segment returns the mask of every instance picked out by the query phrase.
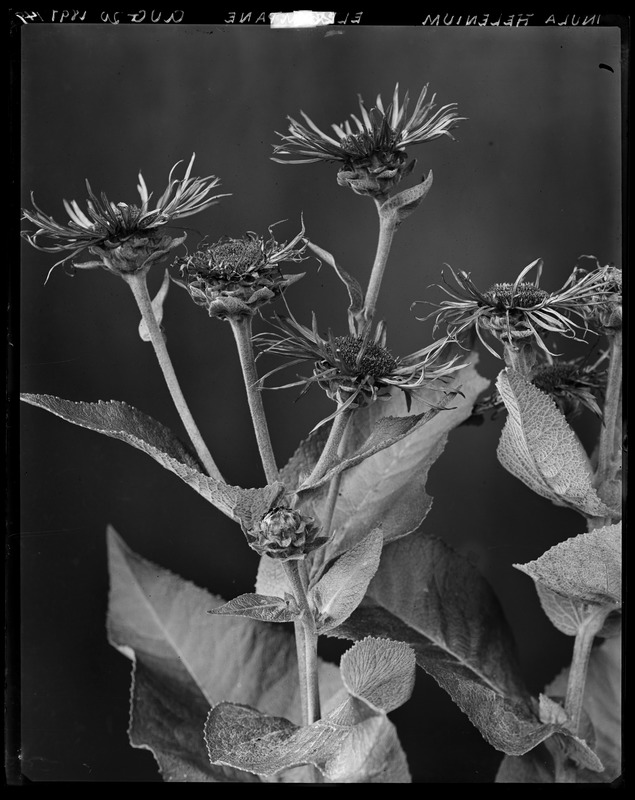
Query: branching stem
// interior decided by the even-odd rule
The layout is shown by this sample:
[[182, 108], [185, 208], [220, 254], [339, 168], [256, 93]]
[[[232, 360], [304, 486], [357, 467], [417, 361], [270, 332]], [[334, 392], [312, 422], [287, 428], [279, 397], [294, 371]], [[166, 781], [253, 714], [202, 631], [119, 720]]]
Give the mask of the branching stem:
[[171, 396], [182, 421], [198, 456], [209, 476], [219, 481], [223, 481], [222, 476], [211, 455], [193, 418], [182, 392], [167, 349], [164, 338], [154, 312], [147, 285], [146, 273], [140, 272], [122, 276], [130, 286], [146, 326], [158, 361]]
[[301, 612], [300, 622], [303, 628], [305, 649], [304, 654], [304, 670], [300, 669], [300, 679], [305, 681], [306, 711], [306, 718], [307, 724], [311, 724], [321, 718], [318, 676], [317, 643], [318, 637], [316, 626], [305, 589], [299, 571], [298, 561], [288, 560], [283, 562], [284, 569]]

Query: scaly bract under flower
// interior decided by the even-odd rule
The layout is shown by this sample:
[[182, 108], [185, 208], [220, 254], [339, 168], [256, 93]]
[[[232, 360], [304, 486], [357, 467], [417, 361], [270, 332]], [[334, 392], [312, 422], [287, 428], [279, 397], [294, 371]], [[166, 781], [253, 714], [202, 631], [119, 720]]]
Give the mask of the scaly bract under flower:
[[80, 268], [102, 267], [117, 273], [133, 273], [146, 269], [155, 261], [165, 256], [169, 250], [184, 241], [185, 236], [174, 238], [169, 236], [161, 229], [170, 222], [193, 215], [215, 204], [223, 195], [210, 195], [211, 191], [221, 183], [217, 177], [195, 178], [190, 177], [195, 156], [193, 154], [183, 178], [178, 179], [173, 176], [179, 161], [170, 171], [167, 187], [154, 206], [150, 206], [151, 195], [140, 172], [137, 187], [141, 205], [111, 202], [103, 192], [99, 197], [92, 191], [90, 184], [86, 181], [88, 196], [86, 212], [81, 209], [76, 201], [62, 201], [69, 216], [69, 222], [62, 225], [46, 214], [36, 205], [32, 194], [33, 210], [23, 209], [23, 217], [37, 226], [36, 232], [23, 231], [22, 235], [31, 245], [45, 252], [70, 252], [54, 266], [75, 258], [87, 250], [99, 260], [73, 265]]

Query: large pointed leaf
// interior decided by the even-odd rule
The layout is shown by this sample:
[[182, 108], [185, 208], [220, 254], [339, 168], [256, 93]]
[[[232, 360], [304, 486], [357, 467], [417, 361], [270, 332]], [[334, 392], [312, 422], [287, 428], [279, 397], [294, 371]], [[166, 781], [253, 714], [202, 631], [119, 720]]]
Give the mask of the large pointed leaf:
[[554, 546], [537, 559], [525, 564], [514, 564], [516, 568], [528, 574], [534, 581], [539, 582], [551, 589], [578, 601], [608, 606], [612, 609], [621, 605], [622, 596], [621, 522], [576, 536]]
[[327, 483], [338, 474], [359, 464], [373, 455], [394, 445], [423, 425], [430, 422], [434, 417], [454, 400], [455, 395], [449, 394], [437, 401], [439, 406], [421, 413], [398, 417], [385, 416], [378, 419], [368, 437], [359, 448], [352, 453], [341, 458], [336, 458], [323, 475], [317, 480], [305, 483], [297, 490], [305, 496], [317, 488]]
[[417, 664], [437, 680], [492, 746], [505, 752], [517, 754], [527, 752], [552, 733], [556, 726], [542, 724], [533, 709], [518, 669], [512, 636], [499, 604], [489, 585], [470, 562], [457, 554], [442, 541], [420, 532], [385, 545], [379, 569], [369, 587], [365, 600], [333, 634], [357, 640], [370, 634], [408, 643], [415, 651]]
[[600, 631], [601, 636], [614, 635], [619, 629], [617, 615], [622, 603], [621, 522], [576, 536], [556, 545], [533, 562], [513, 565], [534, 579], [543, 609], [557, 629], [569, 635], [576, 635], [578, 631], [590, 614], [596, 614], [598, 609], [604, 609], [607, 615], [612, 614], [607, 626]]
[[612, 512], [601, 500], [593, 487], [593, 471], [588, 457], [581, 442], [551, 397], [528, 381], [517, 371], [506, 369], [499, 374], [496, 385], [509, 414], [501, 436], [497, 452], [500, 463], [536, 493], [549, 499], [555, 504], [572, 508], [587, 517], [599, 517], [610, 516]]
[[205, 733], [211, 762], [244, 770], [265, 776], [272, 776], [284, 769], [303, 764], [314, 764], [330, 781], [347, 782], [409, 782], [410, 778], [405, 758], [394, 729], [385, 712], [399, 706], [408, 699], [412, 691], [415, 667], [413, 655], [407, 646], [379, 639], [366, 639], [347, 652], [342, 660], [342, 677], [351, 694], [339, 706], [316, 723], [300, 728], [283, 718], [264, 715], [252, 708], [242, 705], [222, 703], [211, 710], [206, 724]]
[[245, 489], [220, 482], [202, 473], [196, 460], [168, 428], [132, 406], [119, 401], [75, 402], [48, 395], [22, 394], [21, 399], [25, 402], [44, 409], [72, 423], [128, 443], [154, 458], [161, 465], [175, 474], [225, 514], [247, 527], [251, 527], [256, 519], [260, 519], [284, 492], [284, 486], [278, 482], [263, 488]]
[[[452, 382], [445, 385], [447, 391], [461, 390], [462, 394], [454, 397], [449, 407], [439, 412], [431, 419], [424, 418], [395, 444], [378, 452], [342, 473], [339, 497], [333, 519], [333, 534], [329, 543], [315, 552], [315, 563], [325, 563], [354, 546], [370, 530], [381, 529], [385, 542], [392, 541], [417, 529], [427, 514], [432, 501], [425, 491], [425, 484], [429, 470], [444, 449], [449, 432], [469, 416], [475, 399], [489, 383], [474, 370], [475, 358], [472, 363], [461, 370]], [[405, 401], [402, 393], [398, 392], [386, 402], [377, 402], [353, 415], [347, 436], [351, 453], [363, 449], [382, 417], [397, 415], [405, 410]], [[428, 412], [431, 404], [438, 406], [443, 395], [431, 388], [414, 392], [409, 417]], [[316, 501], [316, 514], [320, 517], [320, 507]]]
[[[604, 767], [603, 771], [580, 768], [576, 774], [576, 782], [581, 783], [609, 783], [615, 781], [622, 773], [621, 738], [621, 665], [622, 659], [621, 638], [614, 638], [593, 649], [589, 662], [584, 697], [584, 709], [592, 724], [595, 739], [594, 750]], [[505, 756], [496, 777], [496, 783], [555, 783], [553, 759], [543, 746], [520, 757]], [[565, 669], [545, 690], [551, 696], [565, 696], [569, 671]]]
[[381, 532], [373, 531], [355, 546], [337, 559], [326, 573], [311, 589], [309, 596], [318, 614], [317, 621], [318, 632], [323, 633], [342, 623], [362, 601], [369, 583], [379, 565], [383, 541]]
[[[133, 746], [150, 748], [167, 780], [193, 780], [197, 770], [211, 780], [229, 780], [226, 776], [205, 770], [200, 748], [205, 717], [210, 706], [225, 700], [247, 703], [269, 714], [280, 715], [300, 723], [301, 713], [295, 647], [292, 636], [278, 625], [242, 618], [211, 615], [206, 612], [223, 604], [222, 600], [133, 553], [111, 528], [108, 534], [110, 578], [111, 583], [107, 626], [109, 642], [136, 663], [136, 678], [133, 687], [130, 736]], [[325, 707], [342, 702], [335, 695], [343, 690], [337, 667], [320, 662], [319, 670], [321, 694]]]

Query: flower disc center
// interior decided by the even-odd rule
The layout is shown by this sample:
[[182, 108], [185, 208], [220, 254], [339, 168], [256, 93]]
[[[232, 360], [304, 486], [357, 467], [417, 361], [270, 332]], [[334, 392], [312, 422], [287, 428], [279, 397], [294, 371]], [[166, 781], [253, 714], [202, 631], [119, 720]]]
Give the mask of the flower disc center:
[[389, 374], [395, 369], [397, 362], [387, 349], [373, 342], [364, 343], [364, 339], [360, 337], [346, 336], [348, 337], [335, 337], [335, 354], [341, 361], [348, 372], [358, 377], [369, 376], [380, 378]]
[[536, 286], [532, 283], [521, 282], [514, 290], [514, 285], [510, 283], [497, 283], [491, 286], [487, 291], [483, 293], [483, 296], [490, 305], [501, 311], [516, 308], [531, 308], [541, 303], [549, 296], [548, 292]]

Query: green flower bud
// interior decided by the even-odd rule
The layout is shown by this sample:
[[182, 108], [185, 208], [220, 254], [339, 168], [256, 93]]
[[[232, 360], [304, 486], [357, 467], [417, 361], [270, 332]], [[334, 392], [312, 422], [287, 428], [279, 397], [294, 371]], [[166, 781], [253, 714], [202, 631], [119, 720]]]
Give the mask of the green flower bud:
[[266, 555], [272, 558], [284, 560], [293, 559], [302, 559], [308, 553], [326, 543], [327, 538], [318, 536], [321, 527], [314, 519], [287, 507], [278, 507], [272, 509], [264, 515], [256, 529], [246, 531], [247, 540], [251, 548], [262, 555]]

